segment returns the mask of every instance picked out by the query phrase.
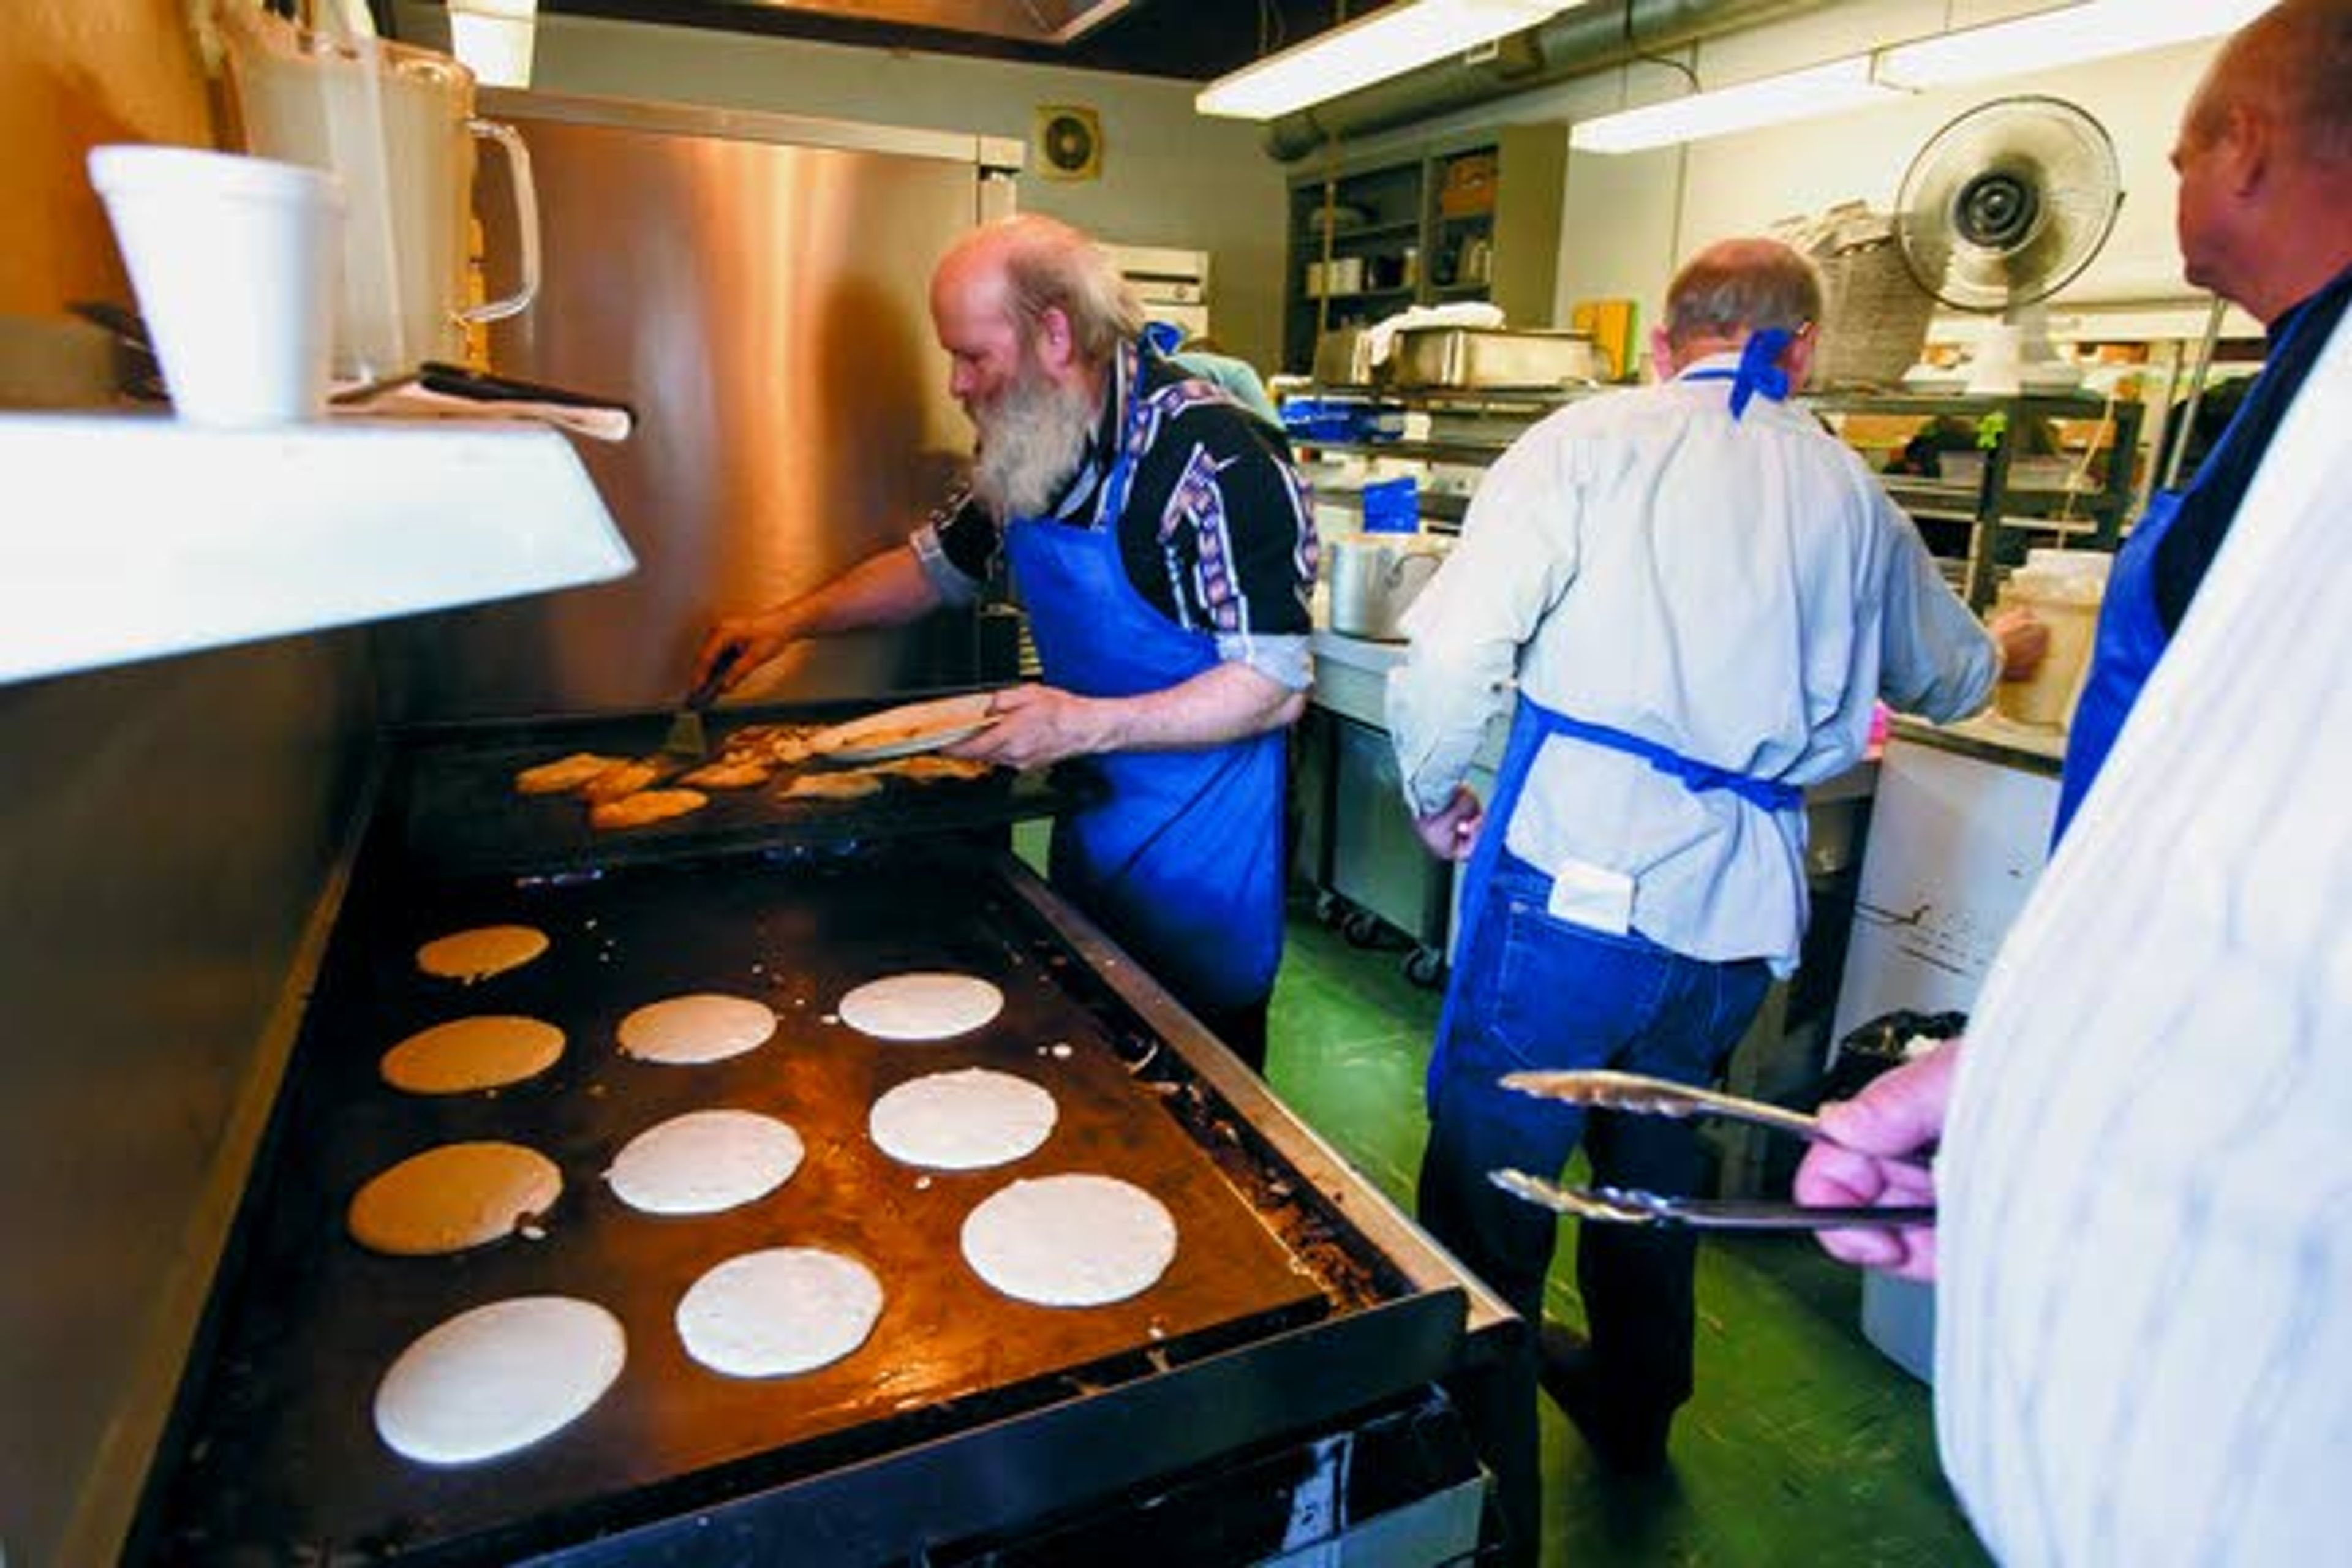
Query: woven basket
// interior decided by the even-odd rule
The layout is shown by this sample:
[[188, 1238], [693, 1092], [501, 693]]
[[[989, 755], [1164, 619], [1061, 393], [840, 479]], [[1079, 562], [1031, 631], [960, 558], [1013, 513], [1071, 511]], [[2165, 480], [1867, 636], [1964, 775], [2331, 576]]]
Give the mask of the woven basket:
[[1811, 383], [1817, 388], [1896, 386], [1921, 355], [1937, 300], [1916, 283], [1906, 265], [1888, 215], [1870, 212], [1859, 204], [1844, 204], [1816, 217], [1778, 226], [1778, 236], [1809, 256], [1822, 275], [1825, 300]]

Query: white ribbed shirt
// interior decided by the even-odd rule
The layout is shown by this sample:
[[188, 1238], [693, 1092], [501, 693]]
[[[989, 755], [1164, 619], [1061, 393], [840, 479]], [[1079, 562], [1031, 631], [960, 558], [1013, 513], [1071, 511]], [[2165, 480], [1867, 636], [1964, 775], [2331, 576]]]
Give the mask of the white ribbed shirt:
[[[1802, 786], [1834, 776], [1864, 754], [1875, 698], [1940, 721], [1961, 717], [1985, 702], [1997, 669], [1993, 643], [1944, 581], [1920, 538], [1857, 456], [1800, 407], [1758, 398], [1733, 422], [1725, 382], [1683, 379], [1570, 404], [1525, 433], [1482, 477], [1457, 549], [1404, 619], [1412, 647], [1388, 683], [1387, 712], [1411, 808], [1423, 815], [1442, 805], [1466, 773], [1488, 715], [1508, 710], [1510, 682], [1546, 708], [1636, 734], [1706, 763]], [[1805, 920], [1803, 813], [1771, 814], [1726, 791], [1693, 792], [1636, 757], [1556, 738], [1539, 754], [1506, 838], [1512, 853], [1556, 876], [1585, 867], [1632, 879], [1631, 928], [1674, 951], [1715, 962], [1765, 957], [1782, 973], [1794, 965]], [[1730, 354], [1689, 368], [1731, 368]]]
[[1937, 1401], [1944, 1462], [1979, 1533], [2004, 1562], [2021, 1564], [2305, 1564], [2348, 1560], [2344, 1495], [2352, 1485], [2352, 322], [2346, 323], [2305, 383], [2242, 503], [2230, 538], [1988, 977], [1974, 1016], [1939, 1162]]

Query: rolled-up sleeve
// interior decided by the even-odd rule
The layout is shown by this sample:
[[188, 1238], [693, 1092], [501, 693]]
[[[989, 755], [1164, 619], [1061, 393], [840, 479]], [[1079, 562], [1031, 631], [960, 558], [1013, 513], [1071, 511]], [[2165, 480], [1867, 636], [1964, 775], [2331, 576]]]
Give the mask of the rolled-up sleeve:
[[1946, 723], [1979, 711], [1990, 700], [2000, 669], [1997, 644], [1964, 602], [1951, 590], [1914, 525], [1883, 495], [1878, 501], [1890, 543], [1885, 569], [1881, 653], [1881, 691], [1891, 706]]

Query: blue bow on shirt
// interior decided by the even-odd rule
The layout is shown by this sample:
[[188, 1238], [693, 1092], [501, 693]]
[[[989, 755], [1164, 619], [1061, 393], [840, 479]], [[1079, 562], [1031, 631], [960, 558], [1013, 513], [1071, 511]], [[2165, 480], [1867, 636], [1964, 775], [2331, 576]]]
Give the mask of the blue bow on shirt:
[[1787, 371], [1777, 363], [1794, 337], [1789, 330], [1774, 327], [1753, 332], [1744, 346], [1737, 372], [1733, 377], [1728, 409], [1737, 422], [1754, 395], [1760, 393], [1771, 401], [1784, 401], [1791, 388]]

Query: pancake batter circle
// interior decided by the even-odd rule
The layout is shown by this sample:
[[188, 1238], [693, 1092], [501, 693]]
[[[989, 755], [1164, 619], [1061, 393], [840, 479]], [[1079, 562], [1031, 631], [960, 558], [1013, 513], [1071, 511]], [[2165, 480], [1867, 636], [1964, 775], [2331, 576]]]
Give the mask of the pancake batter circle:
[[886, 1040], [907, 1041], [944, 1039], [967, 1033], [992, 1020], [1003, 1009], [1003, 994], [994, 984], [974, 976], [941, 972], [918, 972], [884, 977], [860, 985], [844, 996], [837, 1011], [842, 1021], [867, 1035]]
[[533, 1078], [553, 1065], [562, 1054], [566, 1038], [560, 1028], [540, 1020], [520, 1015], [483, 1015], [457, 1019], [426, 1028], [394, 1045], [379, 1061], [380, 1075], [392, 1086], [417, 1094], [451, 1094], [500, 1087]]
[[624, 1018], [617, 1032], [622, 1051], [643, 1060], [673, 1064], [699, 1065], [726, 1059], [757, 1048], [774, 1035], [778, 1023], [772, 1009], [758, 1000], [707, 992], [668, 998], [638, 1007]]
[[371, 1250], [393, 1256], [431, 1256], [463, 1251], [509, 1237], [526, 1221], [551, 1209], [562, 1191], [562, 1176], [554, 1163], [533, 1149], [505, 1142], [465, 1142], [439, 1145], [402, 1161], [372, 1178], [354, 1195], [347, 1208], [347, 1228], [355, 1240]]
[[814, 1370], [847, 1356], [867, 1339], [885, 1300], [879, 1281], [865, 1265], [844, 1256], [816, 1248], [784, 1247], [740, 1255], [710, 1268], [689, 1288], [677, 1308], [676, 1323], [686, 1350], [697, 1362], [726, 1375], [749, 1378], [778, 1376]]
[[425, 943], [415, 955], [418, 967], [425, 973], [469, 984], [525, 965], [545, 952], [551, 944], [548, 936], [535, 928], [519, 925], [497, 925], [461, 931]]
[[1024, 1157], [1045, 1143], [1057, 1120], [1057, 1109], [1053, 1095], [1040, 1086], [1014, 1075], [978, 1068], [929, 1075], [899, 1084], [878, 1098], [868, 1113], [869, 1136], [884, 1153], [903, 1163], [938, 1170], [973, 1170], [1008, 1163]]
[[376, 1428], [385, 1444], [405, 1458], [431, 1465], [466, 1465], [519, 1451], [565, 1426], [593, 1407], [616, 1379], [626, 1359], [625, 1335], [620, 1321], [602, 1306], [572, 1298], [539, 1295], [495, 1301], [449, 1318], [412, 1342], [396, 1359], [378, 1386], [373, 1411]]
[[755, 1200], [782, 1185], [796, 1171], [805, 1154], [802, 1139], [791, 1126], [772, 1117], [747, 1110], [720, 1109], [691, 1111], [658, 1123], [635, 1136], [619, 1152], [604, 1177], [618, 1198], [631, 1207], [650, 1214], [697, 1215], [722, 1212]]
[[1160, 1201], [1131, 1184], [1099, 1174], [1073, 1173], [1014, 1182], [974, 1207], [961, 1226], [961, 1248], [969, 1265], [988, 1285], [1014, 1299], [1047, 1306], [1096, 1306], [1138, 1296], [1159, 1280], [1176, 1256], [1177, 1230], [1173, 1217]]

